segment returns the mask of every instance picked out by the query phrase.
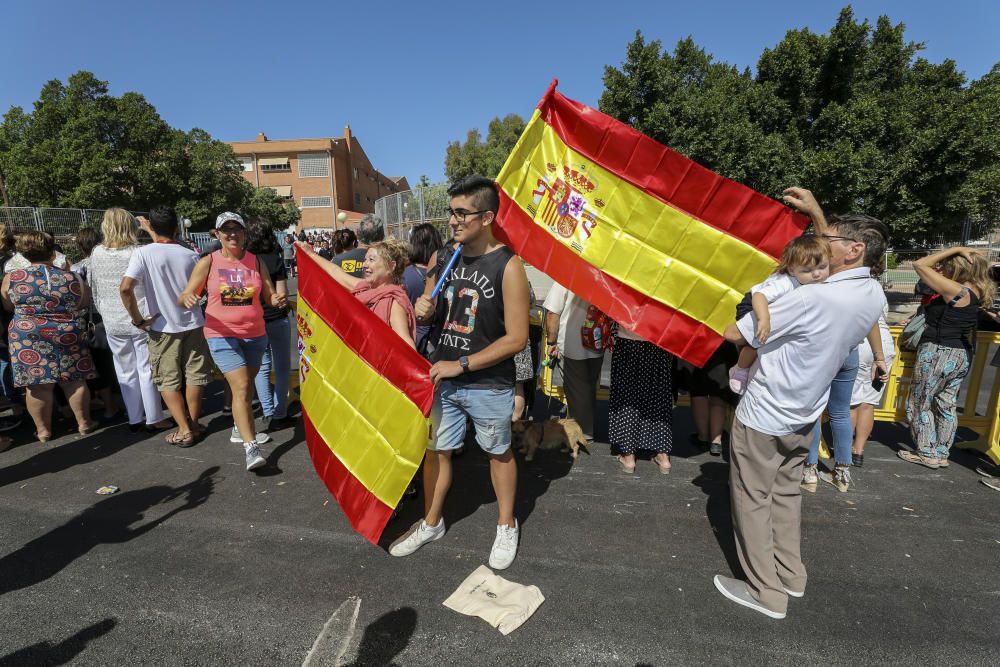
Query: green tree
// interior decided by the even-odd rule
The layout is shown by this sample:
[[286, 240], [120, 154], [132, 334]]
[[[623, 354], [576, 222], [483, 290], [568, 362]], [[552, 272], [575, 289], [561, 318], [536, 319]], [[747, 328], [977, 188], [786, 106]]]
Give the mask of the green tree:
[[44, 85], [30, 113], [13, 106], [0, 122], [0, 166], [6, 177], [11, 203], [22, 206], [101, 208], [119, 206], [142, 211], [160, 203], [174, 204], [180, 214], [199, 224], [208, 224], [220, 210], [231, 209], [268, 218], [280, 225], [299, 218], [297, 208], [286, 206], [271, 190], [257, 191], [241, 177], [239, 164], [230, 147], [197, 128], [187, 132], [170, 127], [142, 95], [130, 91], [118, 97], [109, 94], [107, 83], [82, 70], [71, 76], [66, 83], [54, 79]]
[[917, 56], [924, 45], [905, 40], [905, 26], [880, 16], [874, 28], [866, 21], [858, 22], [847, 6], [828, 34], [818, 35], [807, 29], [789, 30], [781, 42], [760, 54], [756, 75], [713, 60], [689, 38], [680, 41], [671, 53], [637, 33], [620, 67], [606, 66], [600, 109], [718, 172], [774, 197], [786, 185], [797, 183], [810, 187], [831, 211], [862, 210], [891, 223], [897, 241], [955, 233], [969, 215], [998, 215], [1000, 205], [1000, 66], [970, 86], [951, 60], [935, 65]]
[[484, 141], [478, 129], [469, 130], [464, 144], [457, 141], [448, 143], [445, 159], [445, 174], [451, 182], [470, 175], [477, 174], [492, 178], [496, 177], [524, 129], [527, 123], [517, 114], [509, 114], [503, 118], [494, 118], [489, 124], [487, 137]]

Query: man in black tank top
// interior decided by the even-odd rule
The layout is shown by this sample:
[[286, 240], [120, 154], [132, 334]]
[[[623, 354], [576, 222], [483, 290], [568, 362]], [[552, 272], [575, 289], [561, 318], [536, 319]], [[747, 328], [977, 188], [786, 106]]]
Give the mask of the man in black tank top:
[[419, 323], [430, 323], [436, 311], [436, 300], [444, 301], [443, 325], [431, 361], [430, 377], [436, 387], [432, 412], [433, 438], [424, 460], [425, 517], [389, 548], [393, 556], [405, 556], [446, 533], [441, 511], [452, 480], [451, 453], [463, 445], [467, 416], [474, 422], [477, 442], [489, 456], [493, 485], [498, 501], [499, 516], [497, 534], [488, 562], [493, 569], [506, 569], [514, 560], [518, 542], [518, 526], [513, 513], [517, 478], [516, 464], [511, 448], [511, 418], [513, 411], [515, 372], [513, 357], [525, 347], [528, 339], [529, 315], [529, 289], [524, 267], [511, 250], [496, 241], [491, 231], [500, 205], [495, 182], [474, 175], [456, 182], [449, 189], [450, 202], [449, 222], [456, 242], [462, 244], [461, 254], [448, 271], [445, 286], [435, 301], [430, 298], [438, 273], [429, 274], [424, 295], [416, 301], [415, 310]]

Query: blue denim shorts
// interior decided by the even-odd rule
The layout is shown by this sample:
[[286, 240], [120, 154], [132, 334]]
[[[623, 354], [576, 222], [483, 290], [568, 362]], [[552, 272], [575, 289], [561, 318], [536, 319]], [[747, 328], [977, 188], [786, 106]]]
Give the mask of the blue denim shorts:
[[225, 374], [243, 367], [259, 368], [268, 345], [268, 339], [266, 335], [260, 337], [245, 339], [225, 337], [215, 337], [207, 338], [208, 347], [213, 360], [220, 371]]
[[514, 388], [468, 388], [443, 380], [436, 390], [431, 415], [434, 437], [428, 448], [435, 451], [450, 451], [460, 448], [463, 444], [466, 432], [466, 417], [471, 418], [475, 427], [477, 444], [488, 454], [503, 455], [511, 446], [511, 421], [514, 399]]

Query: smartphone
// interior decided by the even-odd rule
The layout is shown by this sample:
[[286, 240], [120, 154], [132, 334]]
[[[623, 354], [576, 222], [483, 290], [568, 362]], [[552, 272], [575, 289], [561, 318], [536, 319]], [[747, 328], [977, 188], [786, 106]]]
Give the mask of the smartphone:
[[881, 391], [884, 386], [884, 381], [880, 377], [876, 377], [871, 384], [872, 388], [876, 391]]

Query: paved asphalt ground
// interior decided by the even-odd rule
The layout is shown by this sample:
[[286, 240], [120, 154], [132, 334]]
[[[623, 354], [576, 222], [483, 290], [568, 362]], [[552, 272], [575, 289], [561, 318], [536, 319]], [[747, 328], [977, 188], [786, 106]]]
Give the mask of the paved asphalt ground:
[[[267, 446], [269, 465], [261, 475], [244, 472], [242, 448], [227, 441], [230, 423], [216, 411], [207, 417], [213, 435], [190, 450], [174, 449], [158, 437], [140, 438], [121, 425], [84, 437], [66, 435], [51, 444], [21, 444], [0, 457], [0, 665], [109, 664], [206, 665], [303, 665], [405, 665], [922, 664], [983, 665], [1000, 663], [1000, 494], [978, 483], [973, 455], [961, 452], [947, 471], [932, 471], [899, 461], [893, 451], [907, 437], [901, 428], [881, 428], [847, 495], [826, 486], [803, 500], [803, 551], [811, 579], [804, 599], [791, 601], [788, 619], [778, 622], [728, 602], [713, 588], [712, 576], [734, 567], [726, 463], [687, 446], [688, 412], [678, 409], [673, 474], [664, 477], [646, 460], [633, 477], [620, 473], [605, 444], [571, 465], [567, 455], [547, 452], [534, 463], [521, 463], [517, 512], [523, 528], [519, 557], [503, 577], [540, 587], [547, 601], [523, 627], [506, 637], [482, 621], [447, 610], [441, 603], [489, 554], [496, 516], [486, 459], [472, 448], [456, 462], [456, 480], [446, 510], [448, 535], [406, 559], [394, 559], [354, 534], [312, 469], [300, 429], [281, 430]], [[417, 518], [419, 501], [409, 501], [387, 531], [387, 543]], [[106, 483], [122, 487], [113, 497], [94, 495]], [[218, 385], [208, 405], [219, 408]], [[19, 443], [31, 438], [26, 432], [14, 432]]]

